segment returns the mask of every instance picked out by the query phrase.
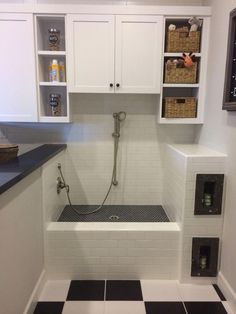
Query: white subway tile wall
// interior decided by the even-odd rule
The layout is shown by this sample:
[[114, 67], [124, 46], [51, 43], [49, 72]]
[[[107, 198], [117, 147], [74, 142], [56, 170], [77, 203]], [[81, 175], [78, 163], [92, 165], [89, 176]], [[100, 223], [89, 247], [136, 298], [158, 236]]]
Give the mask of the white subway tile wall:
[[[136, 279], [140, 278], [151, 279], [157, 278], [168, 279], [177, 279], [179, 252], [179, 231], [158, 231], [154, 232], [150, 231], [83, 231], [73, 230], [64, 232], [60, 231], [51, 230], [46, 233], [46, 266], [48, 278], [53, 279], [77, 279], [102, 279], [106, 278], [119, 279]], [[149, 239], [151, 234], [156, 239]]]
[[113, 165], [113, 121], [112, 112], [127, 111], [127, 119], [122, 123], [118, 159], [118, 186], [113, 188], [106, 204], [135, 205], [149, 205], [162, 204], [162, 186], [163, 178], [162, 143], [194, 143], [195, 126], [187, 125], [179, 125], [161, 126], [156, 123], [156, 110], [158, 99], [156, 95], [114, 95], [82, 94], [79, 95], [71, 95], [72, 113], [73, 124], [34, 124], [30, 123], [24, 124], [4, 124], [3, 133], [11, 142], [20, 143], [67, 143], [68, 147], [64, 172], [71, 191], [71, 199], [74, 204], [100, 204], [105, 195], [110, 183]]

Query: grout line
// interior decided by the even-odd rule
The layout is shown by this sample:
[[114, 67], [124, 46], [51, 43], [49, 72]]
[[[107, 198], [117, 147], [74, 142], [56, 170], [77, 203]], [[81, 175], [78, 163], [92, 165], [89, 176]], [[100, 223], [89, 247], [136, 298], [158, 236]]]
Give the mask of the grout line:
[[184, 309], [186, 313], [187, 314], [188, 314], [188, 312], [186, 308], [185, 303], [182, 301], [181, 301], [183, 304]]
[[104, 294], [104, 301], [106, 301], [106, 292], [107, 284], [107, 280], [105, 280]]

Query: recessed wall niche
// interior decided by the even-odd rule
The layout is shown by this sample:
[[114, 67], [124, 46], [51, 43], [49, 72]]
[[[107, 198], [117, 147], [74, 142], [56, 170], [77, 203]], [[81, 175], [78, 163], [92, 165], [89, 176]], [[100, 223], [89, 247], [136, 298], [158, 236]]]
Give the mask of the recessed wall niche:
[[196, 178], [195, 201], [194, 211], [194, 215], [220, 215], [222, 210], [223, 187], [224, 185], [224, 174], [197, 174]]
[[215, 277], [217, 274], [218, 261], [219, 243], [219, 238], [200, 238], [194, 237], [192, 240], [192, 257], [191, 276], [206, 277]]

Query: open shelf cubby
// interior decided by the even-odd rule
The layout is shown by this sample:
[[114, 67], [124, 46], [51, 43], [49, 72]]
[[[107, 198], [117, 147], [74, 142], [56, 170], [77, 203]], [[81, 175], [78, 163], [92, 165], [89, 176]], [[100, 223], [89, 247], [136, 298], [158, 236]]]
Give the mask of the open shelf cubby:
[[[206, 66], [207, 58], [207, 52], [208, 48], [207, 39], [209, 31], [209, 19], [206, 17], [200, 17], [201, 24], [195, 32], [190, 32], [191, 25], [189, 23], [190, 16], [184, 17], [165, 17], [165, 30], [163, 38], [163, 77], [162, 89], [160, 97], [160, 105], [158, 117], [158, 122], [164, 124], [199, 124], [203, 123], [203, 118], [205, 102], [205, 94], [206, 74], [204, 70]], [[187, 68], [179, 61], [184, 53], [189, 53], [194, 52], [195, 58], [193, 67]], [[175, 28], [172, 33], [168, 28], [172, 23]], [[192, 45], [196, 49], [190, 49]], [[168, 59], [170, 61], [167, 66]], [[187, 42], [186, 45], [185, 38]]]
[[[39, 114], [40, 122], [61, 123], [70, 121], [69, 116], [69, 99], [66, 78], [66, 48], [65, 33], [66, 35], [65, 26], [65, 15], [36, 15], [35, 18], [36, 41], [37, 59], [37, 70], [38, 92]], [[60, 77], [58, 81], [50, 81], [50, 65], [53, 60], [57, 60], [58, 66], [61, 62], [63, 63], [65, 72], [64, 79]], [[60, 100], [60, 109], [58, 115], [53, 115], [50, 103], [50, 94], [58, 96]], [[49, 43], [49, 29], [56, 29], [59, 35], [59, 44], [55, 47], [51, 47]]]

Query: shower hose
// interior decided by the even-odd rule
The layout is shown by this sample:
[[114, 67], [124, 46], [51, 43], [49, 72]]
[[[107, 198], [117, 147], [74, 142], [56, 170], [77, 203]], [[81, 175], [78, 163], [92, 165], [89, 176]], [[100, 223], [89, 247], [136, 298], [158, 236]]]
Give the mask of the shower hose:
[[76, 209], [72, 204], [69, 193], [69, 185], [67, 185], [61, 169], [61, 165], [59, 163], [58, 168], [58, 169], [60, 173], [62, 181], [65, 187], [67, 197], [70, 208], [79, 215], [87, 215], [92, 214], [99, 211], [102, 208], [106, 201], [110, 193], [112, 186], [113, 185], [117, 185], [117, 181], [115, 180], [115, 176], [117, 164], [118, 145], [119, 141], [119, 137], [117, 136], [115, 137], [114, 138], [114, 157], [112, 174], [111, 181], [107, 192], [104, 198], [102, 203], [97, 207], [93, 210], [89, 212], [81, 212]]

